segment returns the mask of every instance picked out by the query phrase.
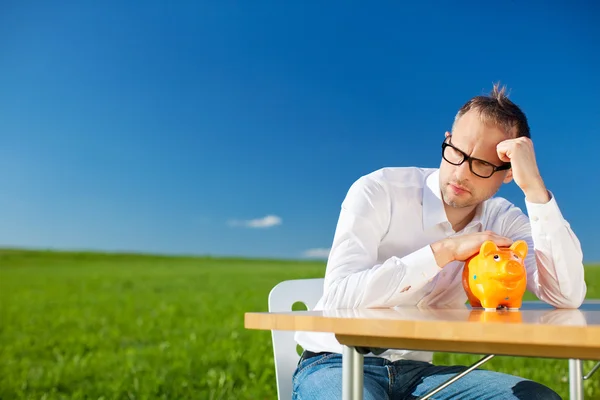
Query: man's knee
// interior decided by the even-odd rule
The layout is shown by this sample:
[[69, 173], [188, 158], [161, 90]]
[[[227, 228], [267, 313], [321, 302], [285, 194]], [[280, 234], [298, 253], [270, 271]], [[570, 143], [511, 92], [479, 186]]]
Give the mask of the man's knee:
[[494, 384], [487, 386], [498, 390], [498, 398], [514, 398], [520, 400], [561, 400], [561, 397], [554, 391], [548, 387], [539, 383], [519, 376], [496, 372], [488, 371], [483, 372], [479, 371], [482, 375], [486, 375], [486, 379], [482, 379], [482, 381], [494, 381]]
[[561, 400], [561, 397], [553, 390], [548, 387], [536, 382], [528, 380], [523, 380], [514, 385], [513, 389], [513, 394], [519, 399], [544, 400]]
[[560, 396], [550, 388], [542, 384], [519, 376], [496, 372], [488, 371], [483, 372], [479, 371], [481, 375], [487, 376], [481, 381], [492, 381], [495, 383], [487, 386], [491, 389], [496, 389], [498, 392], [498, 398], [514, 398], [520, 400], [561, 400]]
[[[561, 399], [559, 395], [548, 387], [534, 381], [528, 380], [518, 376], [482, 369], [476, 369], [442, 390], [439, 394], [441, 398], [461, 395], [465, 399], [476, 399], [484, 397], [497, 399], [534, 400], [550, 400]], [[462, 366], [454, 366], [450, 367], [432, 367], [413, 395], [421, 396], [467, 368]]]

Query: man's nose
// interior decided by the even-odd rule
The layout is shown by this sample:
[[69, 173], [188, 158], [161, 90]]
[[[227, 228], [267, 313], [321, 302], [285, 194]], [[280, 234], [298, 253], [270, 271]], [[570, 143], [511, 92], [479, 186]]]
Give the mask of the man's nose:
[[461, 165], [457, 166], [457, 171], [456, 175], [459, 180], [462, 180], [462, 178], [466, 178], [470, 177], [471, 173], [468, 161], [464, 161]]

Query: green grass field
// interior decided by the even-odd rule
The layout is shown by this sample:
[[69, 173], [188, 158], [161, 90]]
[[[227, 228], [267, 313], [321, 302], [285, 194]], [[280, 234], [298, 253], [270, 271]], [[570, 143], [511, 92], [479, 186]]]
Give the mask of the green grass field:
[[[245, 330], [243, 324], [245, 311], [267, 311], [267, 293], [277, 283], [285, 279], [321, 277], [325, 271], [323, 262], [298, 262], [197, 258], [176, 258], [134, 255], [114, 255], [12, 251], [0, 251], [0, 399], [276, 399], [270, 332]], [[483, 367], [531, 378], [549, 386], [568, 399], [568, 363], [564, 360], [497, 357]], [[600, 298], [600, 268], [587, 268], [588, 298]], [[478, 356], [436, 354], [435, 363], [472, 363]], [[587, 398], [600, 398], [600, 375], [596, 375], [584, 384]], [[586, 362], [586, 372], [594, 363]]]

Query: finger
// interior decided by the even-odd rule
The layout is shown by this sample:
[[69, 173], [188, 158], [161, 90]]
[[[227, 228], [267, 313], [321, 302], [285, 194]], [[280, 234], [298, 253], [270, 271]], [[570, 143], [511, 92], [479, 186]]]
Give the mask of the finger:
[[513, 240], [509, 238], [501, 236], [495, 235], [493, 239], [497, 246], [508, 246], [512, 244], [513, 242]]
[[486, 232], [482, 232], [485, 236], [485, 240], [491, 240], [499, 246], [504, 246], [512, 244], [512, 239], [497, 234], [491, 231], [484, 231]]
[[500, 153], [499, 151], [498, 155], [499, 159], [504, 162], [510, 162], [511, 158], [506, 155], [506, 153]]
[[511, 151], [511, 147], [509, 143], [504, 142], [500, 142], [497, 146], [496, 150], [497, 150], [498, 157], [499, 157], [501, 161], [505, 162], [509, 162], [510, 160]]

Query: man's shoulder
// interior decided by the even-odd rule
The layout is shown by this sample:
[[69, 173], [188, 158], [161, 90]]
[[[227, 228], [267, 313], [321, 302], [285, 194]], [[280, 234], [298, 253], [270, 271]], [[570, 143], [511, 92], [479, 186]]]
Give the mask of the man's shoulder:
[[408, 167], [384, 167], [365, 174], [356, 179], [350, 187], [346, 197], [345, 202], [351, 202], [361, 198], [363, 202], [366, 198], [371, 205], [377, 203], [381, 208], [385, 204], [397, 203], [399, 201], [403, 203], [406, 210], [406, 204], [409, 199], [420, 199], [422, 190], [425, 185], [428, 177], [438, 169], [432, 168]]
[[421, 187], [425, 184], [426, 178], [437, 170], [437, 168], [433, 168], [410, 166], [404, 167], [385, 167], [375, 170], [360, 177], [359, 180], [365, 183], [370, 183], [396, 187]]
[[524, 214], [520, 208], [506, 198], [499, 196], [495, 196], [485, 201], [485, 205], [486, 213], [492, 220], [496, 219], [500, 219], [509, 215], [517, 215]]

